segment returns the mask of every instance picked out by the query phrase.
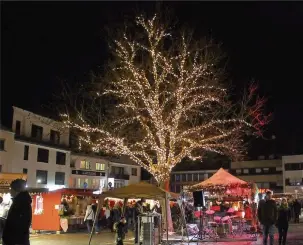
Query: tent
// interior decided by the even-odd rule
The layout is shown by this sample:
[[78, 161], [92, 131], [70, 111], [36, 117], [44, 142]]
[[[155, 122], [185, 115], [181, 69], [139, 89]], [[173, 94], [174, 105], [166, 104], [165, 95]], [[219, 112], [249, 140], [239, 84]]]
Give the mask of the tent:
[[[128, 199], [137, 199], [139, 198], [154, 199], [158, 200], [162, 202], [161, 207], [168, 207], [167, 202], [169, 198], [177, 198], [179, 194], [169, 192], [154, 185], [144, 182], [138, 182], [140, 183], [133, 184], [123, 187], [119, 188], [100, 194], [99, 198], [99, 202], [98, 209], [97, 213], [99, 213], [100, 209], [103, 204], [104, 200], [109, 197], [115, 198], [124, 199], [124, 208]], [[166, 222], [166, 226], [168, 225], [167, 218], [167, 209], [165, 208], [162, 212], [165, 216]], [[90, 245], [96, 221], [95, 219], [94, 223], [89, 242]], [[167, 240], [168, 238], [168, 226], [166, 228], [167, 234]], [[97, 219], [97, 214], [96, 217]]]
[[100, 195], [100, 198], [105, 198], [110, 197], [115, 198], [126, 199], [124, 198], [131, 199], [137, 199], [142, 198], [151, 199], [155, 199], [159, 200], [167, 198], [178, 198], [178, 194], [170, 192], [168, 192], [154, 185], [144, 182], [138, 182], [140, 183], [133, 184], [123, 187], [115, 189], [111, 190], [113, 191], [106, 192]]
[[230, 195], [248, 195], [251, 190], [253, 186], [252, 184], [238, 178], [234, 176], [222, 168], [220, 168], [215, 174], [208, 179], [192, 186], [188, 189], [191, 191], [202, 191], [223, 192]]

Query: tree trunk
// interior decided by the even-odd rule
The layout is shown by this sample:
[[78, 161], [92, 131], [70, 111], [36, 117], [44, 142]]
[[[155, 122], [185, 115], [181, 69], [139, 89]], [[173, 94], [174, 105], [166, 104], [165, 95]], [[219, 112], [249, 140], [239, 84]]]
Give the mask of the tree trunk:
[[[166, 230], [166, 224], [168, 221], [167, 227], [169, 232], [173, 232], [174, 231], [173, 226], [172, 218], [171, 214], [171, 210], [169, 200], [167, 200], [166, 203], [166, 212], [162, 212], [164, 215], [164, 213], [167, 214], [167, 219], [166, 216], [163, 217], [164, 221], [164, 226]], [[160, 184], [161, 188], [169, 192], [170, 191], [169, 184], [169, 182], [171, 181], [167, 180], [166, 181]], [[165, 201], [164, 204], [165, 206]]]

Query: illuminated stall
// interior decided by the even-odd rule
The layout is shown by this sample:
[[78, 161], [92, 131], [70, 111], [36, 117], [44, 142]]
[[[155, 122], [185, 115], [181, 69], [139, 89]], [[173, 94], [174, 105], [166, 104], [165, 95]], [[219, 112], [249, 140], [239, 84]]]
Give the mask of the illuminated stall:
[[[65, 231], [73, 229], [79, 229], [84, 227], [84, 218], [87, 205], [95, 202], [93, 192], [92, 190], [80, 189], [64, 189], [66, 188], [52, 191], [41, 192], [33, 196], [33, 210], [32, 229], [36, 231]], [[49, 222], [45, 222], [46, 219]]]

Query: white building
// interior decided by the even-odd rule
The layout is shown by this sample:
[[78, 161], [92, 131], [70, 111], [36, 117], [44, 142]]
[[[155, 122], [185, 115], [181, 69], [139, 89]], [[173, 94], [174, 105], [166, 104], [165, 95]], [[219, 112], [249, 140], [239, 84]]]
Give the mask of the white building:
[[[68, 186], [68, 180], [71, 172], [70, 167], [69, 133], [68, 129], [64, 128], [62, 123], [46, 118], [22, 109], [13, 106], [13, 113], [12, 130], [15, 135], [14, 139], [8, 138], [5, 144], [7, 148], [7, 154], [2, 154], [1, 157], [1, 165], [3, 160], [4, 170], [11, 173], [22, 173], [27, 174], [27, 178], [28, 186], [34, 188], [56, 188], [62, 186]], [[2, 159], [2, 155], [5, 157]]]
[[11, 172], [11, 166], [13, 158], [13, 154], [12, 153], [14, 149], [14, 143], [15, 145], [14, 136], [15, 134], [11, 131], [8, 129], [1, 127], [0, 132], [0, 172]]
[[139, 182], [141, 178], [141, 171], [140, 167], [134, 164], [126, 158], [112, 159], [114, 158], [100, 157], [95, 155], [91, 155], [72, 153], [71, 159], [71, 175], [69, 185], [72, 188], [83, 188], [99, 190], [106, 190], [109, 186], [116, 188]]
[[303, 194], [303, 155], [291, 155], [289, 156], [283, 156], [282, 158], [283, 170], [283, 188], [285, 193], [292, 193]]

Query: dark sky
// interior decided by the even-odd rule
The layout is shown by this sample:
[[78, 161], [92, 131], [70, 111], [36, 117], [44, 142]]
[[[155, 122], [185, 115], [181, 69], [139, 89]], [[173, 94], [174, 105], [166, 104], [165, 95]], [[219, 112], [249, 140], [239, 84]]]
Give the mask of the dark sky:
[[[151, 2], [138, 3], [133, 2], [12, 2], [1, 2], [1, 120], [4, 125], [10, 126], [12, 104], [36, 112], [41, 111], [41, 105], [48, 104], [54, 93], [60, 92], [60, 79], [71, 81], [81, 81], [90, 70], [98, 70], [106, 62], [107, 50], [104, 33], [104, 25], [113, 26], [122, 21], [125, 16], [131, 16], [135, 10], [151, 11], [155, 4]], [[303, 98], [302, 94], [303, 70], [303, 2], [232, 2], [214, 2], [210, 3], [202, 2], [165, 2], [165, 6], [169, 6], [180, 23], [184, 23], [194, 28], [198, 36], [210, 35], [217, 41], [222, 42], [224, 51], [228, 54], [230, 74], [233, 79], [234, 86], [241, 88], [254, 77], [259, 83], [262, 94], [268, 98], [267, 110], [274, 112], [274, 119], [265, 135], [276, 134], [278, 151], [282, 153], [303, 153]], [[255, 141], [255, 148], [260, 148], [264, 151], [264, 142]]]

